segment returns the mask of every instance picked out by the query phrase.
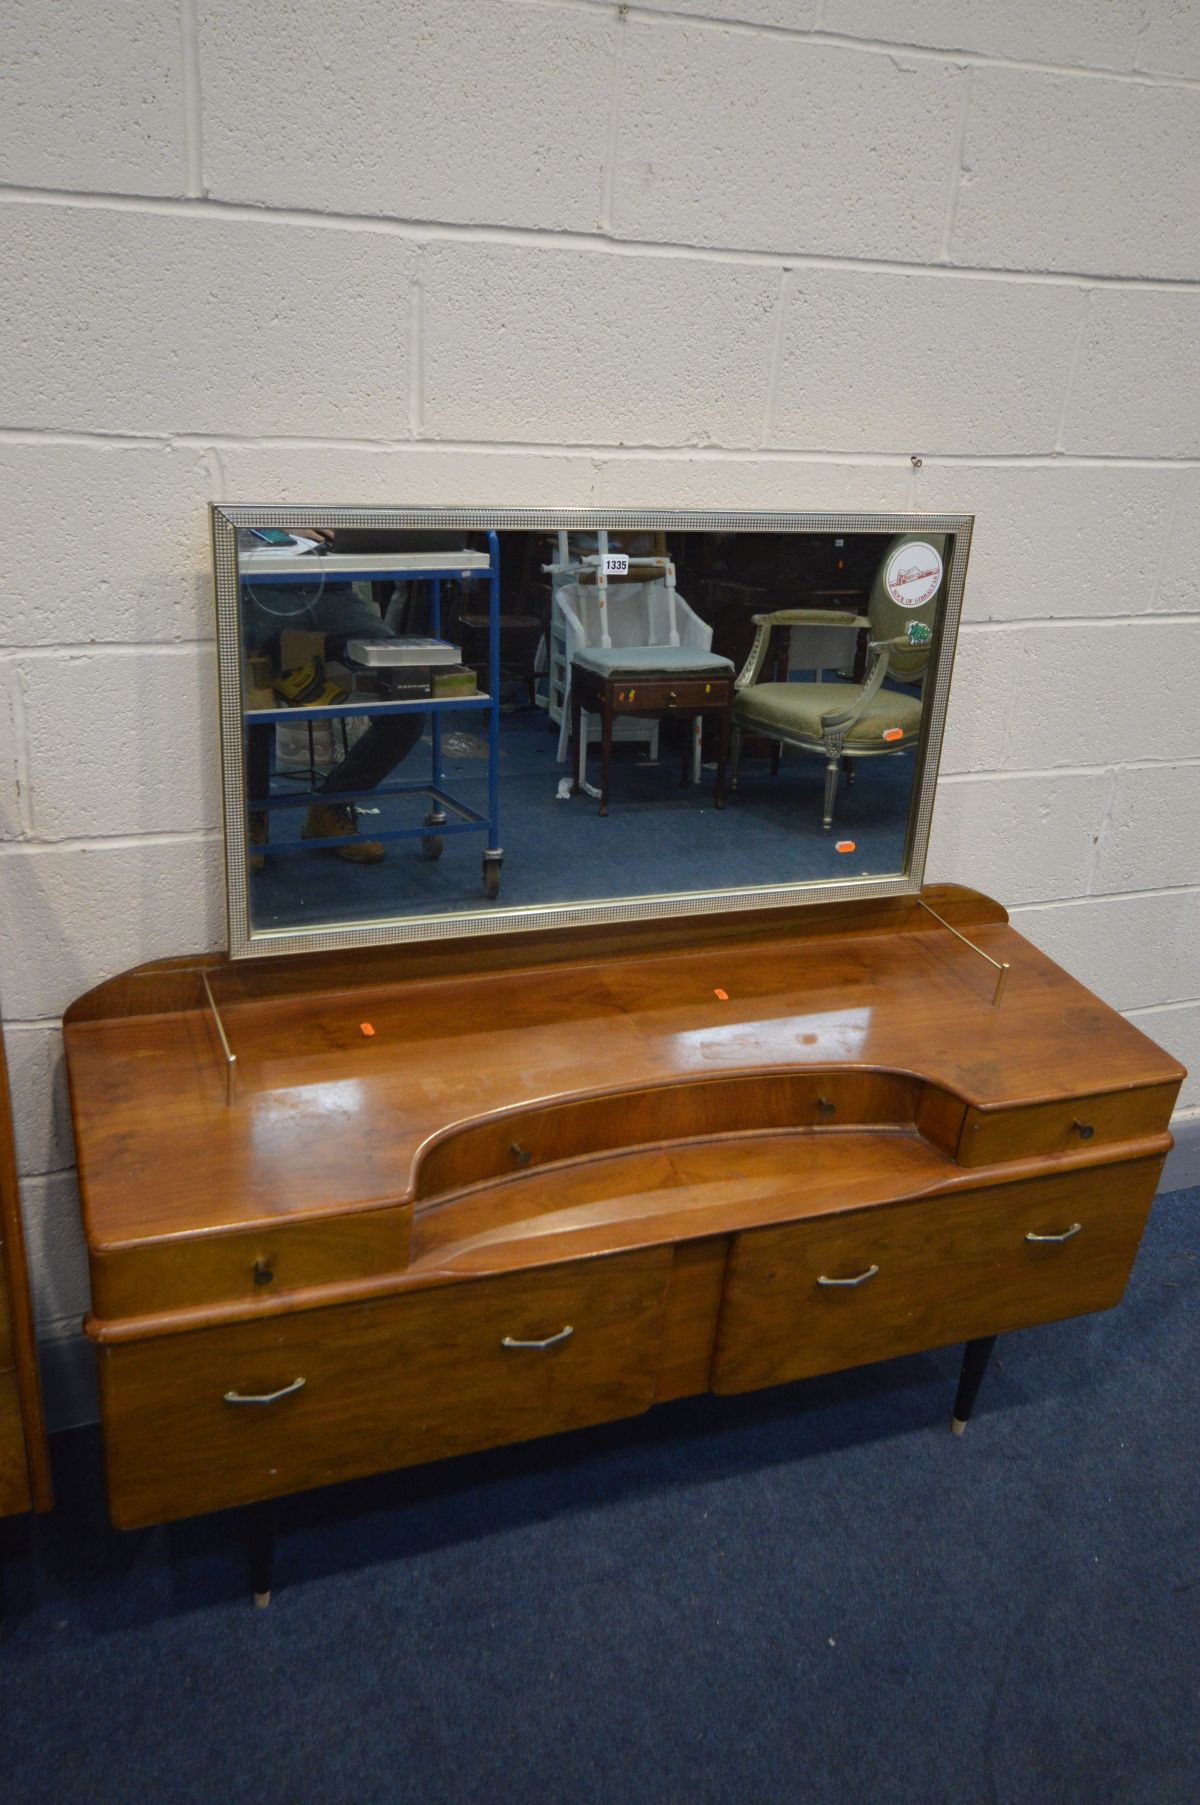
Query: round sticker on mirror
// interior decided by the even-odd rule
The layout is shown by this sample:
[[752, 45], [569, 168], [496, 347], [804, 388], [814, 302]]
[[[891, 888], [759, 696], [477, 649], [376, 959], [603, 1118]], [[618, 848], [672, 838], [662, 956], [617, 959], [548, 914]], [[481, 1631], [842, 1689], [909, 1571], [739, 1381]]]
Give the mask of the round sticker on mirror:
[[916, 608], [924, 605], [934, 597], [942, 581], [943, 565], [941, 556], [933, 546], [926, 542], [912, 542], [898, 548], [889, 560], [885, 576], [885, 584], [889, 597], [898, 605], [905, 608]]

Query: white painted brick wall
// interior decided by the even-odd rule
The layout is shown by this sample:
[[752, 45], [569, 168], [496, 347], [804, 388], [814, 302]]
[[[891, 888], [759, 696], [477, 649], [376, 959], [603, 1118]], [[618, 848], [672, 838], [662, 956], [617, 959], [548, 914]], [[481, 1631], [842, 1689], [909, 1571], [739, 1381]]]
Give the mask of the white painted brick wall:
[[[938, 60], [905, 63], [843, 47], [816, 47], [800, 38], [655, 24], [632, 27], [624, 36], [622, 85], [613, 198], [613, 229], [629, 239], [924, 261], [936, 259], [942, 239], [949, 168], [965, 82], [963, 72]], [[862, 135], [845, 129], [853, 118], [871, 119], [872, 129]], [[752, 121], [756, 155], [746, 157], [748, 123]]]
[[[1009, 902], [1023, 931], [1200, 1071], [1200, 247], [1193, 193], [1200, 122], [1199, 0], [679, 0], [351, 0], [333, 13], [313, 0], [99, 0], [8, 7], [0, 83], [0, 484], [6, 528], [0, 591], [0, 982], [39, 1317], [55, 1371], [85, 1298], [57, 1017], [82, 989], [137, 961], [219, 945], [224, 935], [205, 510], [208, 499], [962, 510], [979, 516], [928, 874], [973, 883]], [[1200, 1075], [1188, 1082], [1184, 1118], [1200, 1125]]]
[[424, 429], [435, 438], [581, 443], [748, 446], [758, 442], [764, 413], [778, 282], [776, 271], [725, 262], [452, 242], [430, 247], [423, 268]]
[[976, 265], [1184, 277], [1200, 276], [1200, 212], [1195, 203], [1194, 172], [1200, 152], [1200, 114], [1192, 89], [1136, 83], [1117, 84], [993, 67], [972, 71], [969, 116], [954, 240], [955, 261]]
[[1143, 0], [1005, 0], [1003, 5], [993, 0], [824, 0], [823, 23], [828, 30], [893, 43], [972, 51], [995, 57], [1125, 70], [1133, 66], [1144, 9]]
[[911, 453], [1010, 454], [1052, 451], [1064, 401], [1081, 310], [1080, 291], [1070, 286], [876, 271], [801, 267], [785, 277], [779, 364], [769, 417], [768, 444], [862, 452], [884, 445]]
[[201, 8], [201, 76], [204, 98], [204, 173], [209, 192], [223, 198], [337, 212], [589, 231], [598, 225], [603, 191], [614, 39], [610, 12], [496, 0], [386, 0], [357, 0], [338, 6], [335, 26], [327, 6], [284, 0], [212, 0]]
[[1062, 448], [1067, 452], [1143, 458], [1195, 458], [1200, 455], [1200, 412], [1194, 404], [1200, 385], [1200, 293], [1194, 286], [1167, 291], [1109, 287], [1090, 290], [1078, 359], [1063, 419]]

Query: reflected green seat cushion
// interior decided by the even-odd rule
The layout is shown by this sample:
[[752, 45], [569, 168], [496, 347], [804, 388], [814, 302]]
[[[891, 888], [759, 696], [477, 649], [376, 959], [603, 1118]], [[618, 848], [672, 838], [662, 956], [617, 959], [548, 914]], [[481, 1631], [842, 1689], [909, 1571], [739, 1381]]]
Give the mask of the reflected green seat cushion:
[[[759, 684], [739, 693], [734, 702], [735, 723], [747, 730], [781, 734], [790, 739], [822, 744], [821, 715], [847, 708], [859, 691], [847, 683], [773, 683]], [[884, 741], [886, 731], [901, 728], [906, 742], [917, 737], [922, 713], [921, 699], [915, 696], [881, 688], [858, 719], [845, 730], [845, 745], [900, 746], [903, 742]]]
[[731, 659], [693, 646], [660, 646], [588, 647], [575, 652], [572, 662], [580, 667], [605, 676], [618, 672], [662, 672], [678, 675], [689, 673], [728, 672], [734, 669]]

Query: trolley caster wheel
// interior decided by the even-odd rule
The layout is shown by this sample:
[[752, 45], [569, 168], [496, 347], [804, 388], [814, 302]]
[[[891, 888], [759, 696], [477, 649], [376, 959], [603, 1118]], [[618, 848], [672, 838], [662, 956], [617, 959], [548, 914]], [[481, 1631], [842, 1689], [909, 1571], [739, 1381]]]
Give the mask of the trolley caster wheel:
[[[434, 833], [422, 835], [420, 842], [421, 851], [424, 858], [433, 861], [441, 857], [444, 847], [444, 840], [441, 835]], [[435, 828], [444, 824], [447, 818], [444, 811], [434, 809], [424, 817], [422, 825], [428, 828]]]
[[485, 856], [482, 869], [482, 876], [484, 895], [487, 900], [495, 900], [500, 890], [500, 861], [496, 859], [489, 859]]

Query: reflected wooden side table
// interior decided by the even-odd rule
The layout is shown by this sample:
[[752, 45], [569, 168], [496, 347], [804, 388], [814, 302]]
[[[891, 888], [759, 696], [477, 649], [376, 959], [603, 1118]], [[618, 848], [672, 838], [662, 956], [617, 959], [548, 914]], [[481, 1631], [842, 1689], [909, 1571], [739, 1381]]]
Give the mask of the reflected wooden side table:
[[[724, 807], [723, 786], [731, 735], [734, 675], [731, 669], [684, 673], [653, 669], [598, 672], [575, 662], [572, 668], [570, 761], [572, 795], [580, 789], [579, 751], [584, 744], [581, 716], [584, 711], [599, 713], [602, 721], [600, 816], [608, 814], [610, 763], [614, 719], [625, 716], [659, 720], [678, 713], [700, 722], [705, 714], [717, 715], [718, 739], [714, 804], [719, 809]], [[687, 787], [692, 740], [690, 735], [684, 742], [681, 787]]]

